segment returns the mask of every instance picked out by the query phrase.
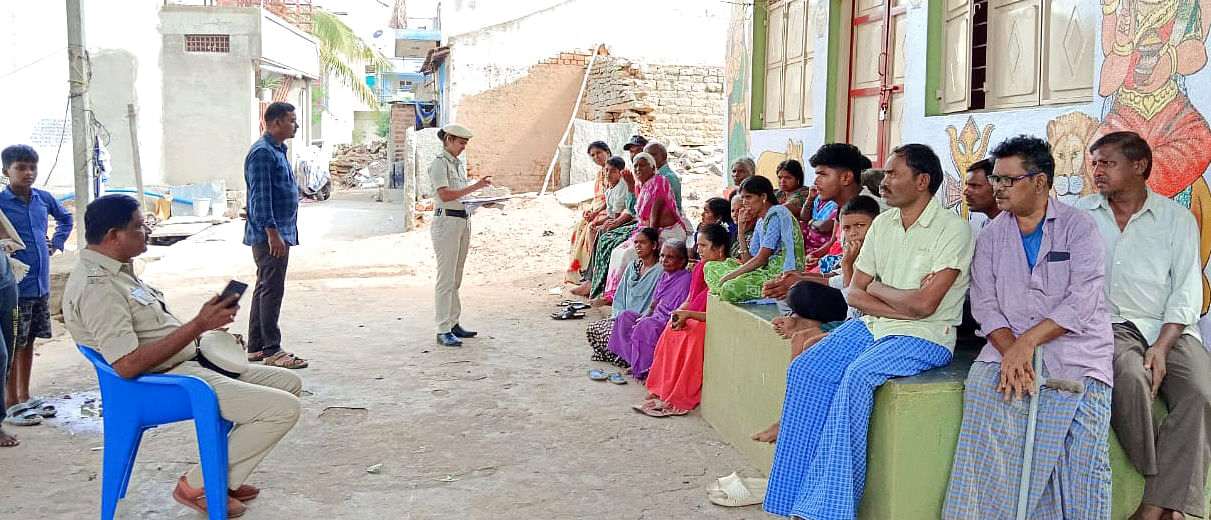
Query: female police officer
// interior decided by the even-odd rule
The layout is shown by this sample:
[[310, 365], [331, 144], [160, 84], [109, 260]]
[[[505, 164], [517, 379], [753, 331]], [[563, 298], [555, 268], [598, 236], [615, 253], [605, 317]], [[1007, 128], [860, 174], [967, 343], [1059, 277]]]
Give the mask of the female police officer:
[[435, 285], [435, 302], [438, 343], [447, 346], [462, 346], [461, 338], [472, 338], [478, 333], [462, 328], [458, 323], [461, 311], [459, 295], [464, 265], [468, 251], [470, 234], [468, 215], [460, 199], [477, 190], [491, 185], [491, 177], [487, 176], [469, 185], [465, 166], [458, 157], [466, 147], [472, 133], [468, 128], [457, 124], [447, 124], [437, 133], [445, 149], [432, 162], [429, 172], [435, 193], [435, 216], [431, 226], [431, 231], [437, 266]]

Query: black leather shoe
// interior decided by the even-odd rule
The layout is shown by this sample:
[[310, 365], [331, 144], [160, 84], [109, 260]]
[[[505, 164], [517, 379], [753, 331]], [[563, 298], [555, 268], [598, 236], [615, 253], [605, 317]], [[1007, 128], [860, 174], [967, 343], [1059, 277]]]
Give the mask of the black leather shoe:
[[478, 333], [475, 331], [467, 330], [463, 328], [458, 324], [455, 324], [452, 329], [451, 332], [453, 335], [459, 338], [471, 338], [476, 337]]
[[462, 346], [462, 341], [455, 336], [454, 334], [450, 333], [440, 333], [436, 335], [438, 343], [443, 345], [453, 347]]

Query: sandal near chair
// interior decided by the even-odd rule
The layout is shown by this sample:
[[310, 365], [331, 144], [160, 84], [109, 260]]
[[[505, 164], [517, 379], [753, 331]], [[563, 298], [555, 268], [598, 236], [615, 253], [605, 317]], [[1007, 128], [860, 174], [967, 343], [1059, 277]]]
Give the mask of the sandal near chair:
[[53, 418], [58, 414], [55, 406], [46, 403], [44, 399], [37, 397], [31, 397], [25, 404], [31, 409], [35, 410], [41, 416], [45, 418]]
[[741, 478], [734, 472], [729, 475], [718, 479], [707, 487], [708, 499], [714, 504], [727, 507], [743, 507], [762, 503], [768, 484], [768, 479], [754, 478]]
[[9, 423], [17, 426], [33, 426], [43, 423], [43, 416], [35, 409], [29, 406], [27, 401], [26, 403], [19, 403], [10, 407], [6, 410], [7, 420]]

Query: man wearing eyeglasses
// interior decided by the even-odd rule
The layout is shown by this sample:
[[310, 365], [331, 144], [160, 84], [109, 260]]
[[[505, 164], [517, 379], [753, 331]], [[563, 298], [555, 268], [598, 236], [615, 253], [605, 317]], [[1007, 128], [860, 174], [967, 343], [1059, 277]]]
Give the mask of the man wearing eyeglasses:
[[[1104, 256], [1093, 219], [1086, 213], [1050, 197], [1056, 165], [1048, 143], [1038, 138], [1019, 135], [1000, 144], [992, 152], [995, 161], [988, 177], [997, 206], [1003, 211], [984, 228], [977, 241], [972, 266], [971, 298], [973, 313], [987, 341], [965, 380], [964, 413], [943, 519], [1013, 518], [1017, 512], [1019, 492], [1024, 482], [1029, 486], [1027, 518], [1108, 518], [1111, 477], [1106, 446], [1110, 417], [1113, 341], [1102, 287]], [[1027, 438], [1028, 409], [1037, 414], [1037, 430], [1032, 441]], [[1027, 474], [1021, 464], [1028, 442], [1033, 442], [1033, 462]], [[1070, 383], [1063, 390], [1051, 387], [1057, 379]]]
[[[1088, 210], [1096, 221], [1107, 257], [1105, 286], [1115, 341], [1112, 426], [1133, 465], [1146, 479], [1142, 501], [1133, 518], [1165, 519], [1207, 515], [1203, 490], [1211, 457], [1211, 359], [1201, 343], [1197, 322], [1202, 301], [1197, 225], [1188, 209], [1146, 187], [1153, 165], [1150, 145], [1135, 132], [1114, 132], [1092, 143], [1092, 173], [1098, 193], [1078, 200], [1078, 206]], [[1151, 412], [1153, 401], [1159, 396], [1168, 405], [1169, 415], [1158, 428]]]

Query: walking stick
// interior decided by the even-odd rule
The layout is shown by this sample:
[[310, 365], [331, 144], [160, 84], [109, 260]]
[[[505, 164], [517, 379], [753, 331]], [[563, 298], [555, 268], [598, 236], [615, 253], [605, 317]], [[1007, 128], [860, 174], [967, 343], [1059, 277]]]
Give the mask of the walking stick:
[[[1036, 392], [1031, 397], [1025, 443], [1024, 458], [1019, 486], [1019, 492], [1016, 513], [1016, 520], [1026, 520], [1031, 477], [1039, 401], [1041, 396], [1041, 384], [1035, 384]], [[1036, 380], [1041, 381], [1042, 373], [1040, 349], [1035, 349], [1032, 363]]]
[[1042, 379], [1042, 363], [1040, 349], [1035, 351], [1032, 363], [1037, 383], [1035, 395], [1031, 397], [1021, 478], [1019, 485], [1019, 493], [1016, 514], [1016, 520], [1026, 520], [1028, 515], [1029, 484], [1032, 471], [1034, 449], [1038, 410], [1043, 387], [1080, 394], [1085, 390], [1082, 382], [1055, 378]]

